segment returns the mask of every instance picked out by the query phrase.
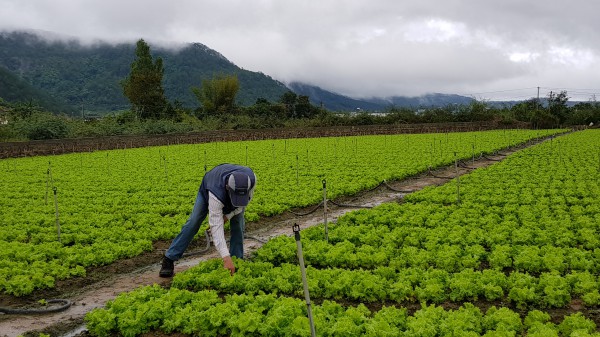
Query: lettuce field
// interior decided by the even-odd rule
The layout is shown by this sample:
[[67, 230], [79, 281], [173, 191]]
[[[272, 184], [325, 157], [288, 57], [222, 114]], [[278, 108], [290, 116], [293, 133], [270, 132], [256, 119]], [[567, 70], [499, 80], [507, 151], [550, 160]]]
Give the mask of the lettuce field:
[[453, 163], [455, 159], [467, 159], [559, 132], [560, 130], [499, 130], [482, 132], [412, 135], [373, 136], [233, 142], [128, 149], [0, 160], [0, 276], [0, 292], [20, 296], [30, 294], [37, 289], [52, 288], [57, 280], [86, 275], [86, 270], [91, 267], [108, 264], [118, 259], [135, 256], [152, 249], [152, 241], [171, 239], [177, 234], [192, 208], [204, 171], [224, 162], [236, 163], [252, 167], [258, 176], [257, 190], [246, 214], [249, 221], [280, 213], [291, 208], [316, 204], [321, 200], [321, 179], [327, 179], [329, 198], [352, 194], [377, 185], [383, 180], [401, 179], [437, 167]]
[[[457, 196], [457, 178], [439, 187], [431, 187], [407, 196], [402, 204], [386, 204], [373, 209], [348, 213], [329, 227], [329, 240], [325, 242], [323, 226], [312, 227], [301, 232], [303, 245], [317, 334], [324, 336], [600, 336], [594, 321], [600, 302], [600, 130], [586, 130], [555, 138], [517, 152], [496, 164], [460, 177], [460, 202]], [[251, 260], [235, 260], [238, 271], [230, 277], [219, 260], [207, 261], [176, 275], [170, 288], [147, 286], [119, 296], [104, 308], [92, 311], [86, 317], [87, 327], [93, 336], [123, 335], [135, 336], [151, 331], [203, 336], [309, 336], [310, 332], [294, 238], [283, 236], [271, 240], [257, 251]], [[562, 309], [562, 315], [551, 314]]]
[[[325, 237], [322, 225], [301, 232], [317, 334], [321, 336], [596, 336], [600, 298], [600, 130], [585, 130], [554, 138], [519, 151], [490, 167], [479, 169], [444, 184], [407, 195], [401, 204], [386, 204], [373, 209], [351, 212], [329, 226], [328, 241]], [[151, 250], [153, 241], [172, 239], [186, 220], [204, 171], [226, 161], [251, 166], [258, 176], [257, 190], [246, 216], [251, 221], [320, 202], [322, 196], [321, 181], [327, 179], [329, 198], [351, 195], [378, 185], [382, 180], [398, 180], [453, 163], [457, 159], [467, 160], [565, 130], [503, 130], [482, 132], [229, 142], [129, 149], [2, 160], [0, 187], [0, 291], [9, 296], [33, 295], [37, 289], [52, 288], [57, 280], [85, 276], [90, 267], [104, 265]], [[220, 260], [211, 260], [176, 275], [169, 289], [151, 285], [120, 295], [104, 308], [92, 310], [85, 318], [91, 336], [137, 336], [149, 332], [203, 336], [310, 336], [294, 238], [284, 236], [271, 239], [248, 260], [236, 260], [237, 273], [230, 277]]]

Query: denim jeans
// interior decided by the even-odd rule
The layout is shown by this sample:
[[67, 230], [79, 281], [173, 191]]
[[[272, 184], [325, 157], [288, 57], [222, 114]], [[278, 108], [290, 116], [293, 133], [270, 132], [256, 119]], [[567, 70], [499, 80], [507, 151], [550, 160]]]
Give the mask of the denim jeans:
[[[208, 202], [199, 191], [197, 196], [191, 215], [177, 236], [172, 242], [168, 250], [166, 251], [165, 256], [174, 261], [179, 260], [199, 230], [202, 223], [208, 214]], [[230, 246], [230, 255], [235, 256], [239, 258], [243, 258], [243, 246], [245, 222], [244, 218], [244, 211], [230, 219], [230, 231], [231, 235]]]

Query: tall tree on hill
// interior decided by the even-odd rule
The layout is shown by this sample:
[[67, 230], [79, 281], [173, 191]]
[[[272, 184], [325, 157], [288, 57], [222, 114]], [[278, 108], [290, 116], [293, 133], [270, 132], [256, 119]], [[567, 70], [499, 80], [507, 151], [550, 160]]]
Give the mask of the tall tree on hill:
[[131, 65], [131, 71], [128, 77], [123, 80], [122, 83], [124, 94], [132, 104], [132, 108], [138, 117], [142, 119], [158, 119], [171, 116], [166, 116], [171, 109], [168, 109], [168, 103], [165, 97], [162, 82], [164, 70], [162, 58], [158, 57], [154, 62], [150, 52], [150, 47], [142, 38], [137, 42], [136, 49], [136, 58]]
[[201, 104], [205, 114], [223, 114], [232, 112], [235, 104], [235, 99], [240, 87], [238, 78], [234, 75], [218, 75], [220, 76], [215, 76], [211, 79], [203, 80], [201, 88], [193, 87], [191, 89]]

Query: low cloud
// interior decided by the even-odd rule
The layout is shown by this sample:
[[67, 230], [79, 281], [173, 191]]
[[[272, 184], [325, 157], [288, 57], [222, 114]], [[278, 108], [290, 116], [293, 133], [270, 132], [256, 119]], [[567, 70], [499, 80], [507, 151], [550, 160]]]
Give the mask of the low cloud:
[[596, 17], [596, 5], [591, 1], [573, 0], [566, 8], [565, 3], [554, 0], [538, 3], [507, 0], [501, 2], [424, 0], [417, 2], [342, 0], [314, 2], [272, 0], [253, 1], [233, 0], [214, 1], [182, 0], [175, 2], [140, 0], [125, 1], [59, 0], [1, 0], [0, 29], [37, 29], [75, 36], [87, 42], [101, 39], [114, 42], [133, 41], [141, 38], [162, 43], [200, 42], [216, 50], [242, 68], [262, 72], [282, 81], [302, 81], [355, 97], [415, 95], [431, 92], [496, 95], [526, 95], [516, 89], [542, 87], [586, 89], [599, 88], [600, 21]]

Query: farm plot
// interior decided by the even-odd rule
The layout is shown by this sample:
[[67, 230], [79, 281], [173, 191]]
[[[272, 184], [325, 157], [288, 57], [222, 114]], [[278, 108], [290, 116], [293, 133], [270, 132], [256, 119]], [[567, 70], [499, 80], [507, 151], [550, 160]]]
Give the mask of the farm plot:
[[2, 160], [0, 166], [3, 178], [0, 182], [0, 229], [0, 292], [18, 296], [32, 293], [35, 289], [52, 288], [57, 280], [86, 275], [86, 268], [110, 263], [118, 259], [134, 256], [152, 249], [152, 242], [174, 237], [188, 216], [203, 174], [206, 170], [226, 161], [251, 166], [257, 174], [259, 181], [255, 197], [247, 212], [248, 221], [279, 213], [289, 209], [318, 203], [321, 197], [321, 181], [326, 178], [330, 198], [351, 194], [377, 185], [383, 180], [399, 179], [437, 167], [450, 164], [456, 159], [466, 159], [556, 133], [561, 130], [534, 131], [530, 130], [500, 130], [482, 132], [415, 135], [397, 135], [218, 143], [131, 149]]
[[[324, 336], [517, 336], [598, 336], [595, 322], [576, 311], [554, 320], [546, 311], [562, 308], [568, 310], [574, 302], [591, 310], [600, 304], [599, 284], [600, 246], [600, 130], [588, 130], [555, 139], [515, 153], [500, 163], [473, 172], [439, 187], [428, 188], [407, 197], [405, 203], [384, 205], [372, 210], [357, 211], [344, 216], [329, 228], [329, 240], [325, 241], [322, 227], [313, 227], [302, 232], [311, 297], [317, 304], [314, 309], [317, 334]], [[278, 335], [305, 336], [310, 334], [305, 305], [301, 299], [302, 287], [293, 238], [280, 237], [270, 241], [258, 250], [251, 261], [236, 260], [238, 271], [231, 277], [218, 260], [208, 261], [175, 276], [171, 288], [145, 287], [119, 296], [104, 309], [95, 310], [85, 317], [92, 335], [102, 336], [112, 332], [133, 336], [152, 330], [211, 336], [225, 335], [240, 336]], [[420, 308], [411, 314], [405, 308], [420, 304]]]

